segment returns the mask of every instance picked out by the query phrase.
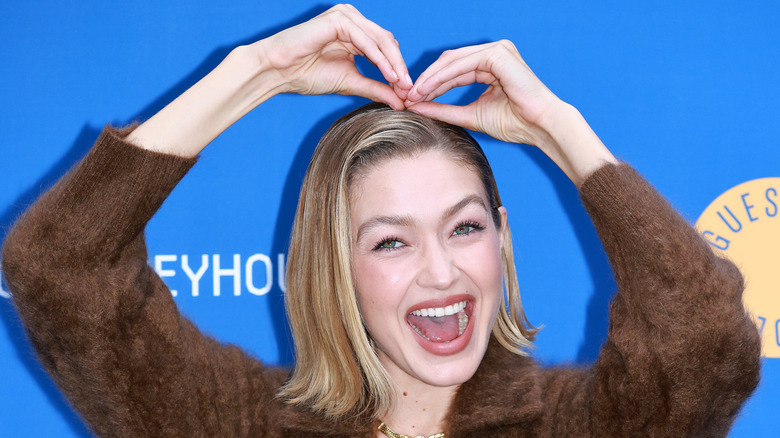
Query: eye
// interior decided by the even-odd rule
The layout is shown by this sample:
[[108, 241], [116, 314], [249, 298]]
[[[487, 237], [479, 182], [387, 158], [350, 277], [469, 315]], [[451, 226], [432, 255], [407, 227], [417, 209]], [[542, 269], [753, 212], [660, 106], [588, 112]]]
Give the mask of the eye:
[[462, 235], [467, 235], [472, 233], [475, 231], [480, 231], [484, 229], [481, 225], [475, 222], [468, 221], [462, 222], [457, 225], [454, 230], [452, 234], [453, 236]]
[[373, 249], [376, 250], [394, 250], [406, 246], [403, 242], [396, 238], [390, 237], [391, 238], [386, 238], [379, 242]]

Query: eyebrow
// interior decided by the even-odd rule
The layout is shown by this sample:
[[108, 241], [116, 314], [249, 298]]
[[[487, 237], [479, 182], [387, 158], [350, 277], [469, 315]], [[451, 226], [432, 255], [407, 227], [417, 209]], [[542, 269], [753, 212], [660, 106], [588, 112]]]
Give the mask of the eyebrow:
[[[406, 215], [402, 216], [398, 215], [390, 216], [375, 216], [360, 225], [357, 234], [356, 241], [360, 241], [363, 235], [379, 225], [392, 225], [408, 227], [415, 225], [415, 220], [410, 216]], [[465, 197], [460, 201], [445, 210], [439, 220], [444, 221], [450, 218], [469, 205], [477, 205], [487, 212], [489, 211], [482, 198], [476, 194], [472, 194]]]

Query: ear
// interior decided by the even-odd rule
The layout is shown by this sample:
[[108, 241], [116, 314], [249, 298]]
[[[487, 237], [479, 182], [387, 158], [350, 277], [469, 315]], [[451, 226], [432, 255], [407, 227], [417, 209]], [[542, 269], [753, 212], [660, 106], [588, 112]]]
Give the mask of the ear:
[[508, 226], [507, 219], [507, 211], [505, 207], [501, 205], [498, 209], [500, 216], [501, 226], [498, 232], [499, 244], [502, 250], [504, 246], [505, 234]]

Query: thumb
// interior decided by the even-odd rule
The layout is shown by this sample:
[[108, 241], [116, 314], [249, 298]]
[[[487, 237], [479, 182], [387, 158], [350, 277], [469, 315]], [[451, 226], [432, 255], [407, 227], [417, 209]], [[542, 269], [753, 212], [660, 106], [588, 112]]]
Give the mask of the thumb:
[[437, 102], [426, 101], [413, 104], [407, 107], [408, 110], [421, 115], [447, 123], [465, 128], [474, 131], [476, 126], [474, 122], [475, 118], [473, 113], [474, 109], [472, 105], [464, 106], [459, 106], [439, 103]]
[[396, 110], [401, 110], [405, 109], [404, 103], [392, 88], [388, 84], [377, 81], [358, 74], [349, 77], [345, 79], [346, 87], [337, 93], [344, 95], [351, 95], [364, 97], [376, 102], [384, 103]]

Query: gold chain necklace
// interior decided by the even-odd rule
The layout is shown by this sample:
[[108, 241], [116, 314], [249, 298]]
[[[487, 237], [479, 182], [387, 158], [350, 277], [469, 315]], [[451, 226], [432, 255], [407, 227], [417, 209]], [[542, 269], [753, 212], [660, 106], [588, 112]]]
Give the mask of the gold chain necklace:
[[[393, 438], [426, 438], [424, 435], [418, 435], [414, 437], [407, 435], [396, 433], [391, 429], [383, 422], [379, 425], [378, 430], [387, 436]], [[445, 438], [445, 434], [443, 432], [431, 435], [427, 438]]]

